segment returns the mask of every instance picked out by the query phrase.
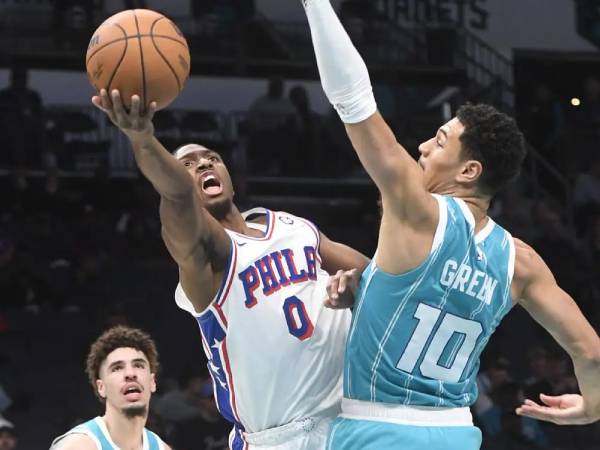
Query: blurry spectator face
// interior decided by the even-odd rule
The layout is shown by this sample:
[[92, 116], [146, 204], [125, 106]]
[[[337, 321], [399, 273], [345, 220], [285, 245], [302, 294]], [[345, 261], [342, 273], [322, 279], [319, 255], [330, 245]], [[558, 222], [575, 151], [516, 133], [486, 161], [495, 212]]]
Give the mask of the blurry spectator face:
[[585, 85], [584, 87], [586, 98], [594, 100], [600, 96], [600, 82], [598, 79], [591, 77], [593, 78], [589, 78], [585, 81]]
[[529, 366], [530, 374], [534, 376], [539, 378], [545, 376], [547, 370], [548, 360], [546, 356], [542, 354], [534, 355], [530, 361]]
[[561, 218], [560, 213], [552, 202], [541, 200], [536, 206], [535, 211], [537, 220], [544, 229], [546, 231], [558, 228], [561, 223]]
[[15, 435], [12, 430], [6, 429], [2, 429], [4, 430], [0, 430], [0, 450], [12, 450], [16, 449], [17, 443], [17, 439]]

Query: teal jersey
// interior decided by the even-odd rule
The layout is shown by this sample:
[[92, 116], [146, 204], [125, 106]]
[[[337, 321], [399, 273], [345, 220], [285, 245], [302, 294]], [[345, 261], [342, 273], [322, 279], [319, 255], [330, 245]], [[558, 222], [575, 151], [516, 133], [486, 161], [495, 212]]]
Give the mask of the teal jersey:
[[512, 235], [490, 219], [484, 228], [475, 235], [473, 215], [463, 201], [452, 197], [435, 195], [440, 207], [440, 218], [430, 254], [420, 266], [404, 274], [392, 275], [384, 272], [376, 266], [375, 258], [362, 274], [347, 344], [344, 375], [344, 396], [351, 399], [394, 404], [437, 407], [463, 407], [472, 404], [477, 396], [476, 377], [479, 367], [480, 354], [501, 320], [512, 307], [511, 285], [514, 268], [515, 250]]
[[[64, 438], [72, 434], [84, 434], [90, 437], [94, 442], [98, 450], [121, 450], [112, 440], [104, 422], [99, 416], [73, 428], [63, 435], [55, 439], [52, 444], [52, 448]], [[144, 428], [143, 431], [143, 450], [164, 450], [165, 446], [161, 439], [153, 432]]]

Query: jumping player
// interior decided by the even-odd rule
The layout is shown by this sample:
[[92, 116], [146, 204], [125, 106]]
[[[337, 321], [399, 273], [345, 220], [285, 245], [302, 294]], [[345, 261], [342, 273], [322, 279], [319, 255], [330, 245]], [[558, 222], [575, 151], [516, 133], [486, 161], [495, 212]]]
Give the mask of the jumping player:
[[439, 128], [435, 136], [421, 145], [418, 164], [401, 146], [377, 110], [367, 69], [327, 0], [304, 0], [324, 91], [346, 125], [346, 129], [361, 162], [381, 192], [383, 211], [376, 255], [361, 277], [345, 356], [343, 413], [333, 426], [328, 448], [339, 450], [393, 449], [468, 450], [480, 448], [481, 434], [472, 422], [468, 406], [475, 401], [479, 356], [502, 318], [519, 302], [571, 356], [582, 395], [542, 396], [540, 405], [528, 399], [516, 413], [561, 424], [586, 424], [600, 419], [600, 340], [573, 300], [556, 283], [548, 267], [530, 246], [515, 239], [486, 215], [493, 195], [518, 173], [525, 154], [523, 138], [514, 121], [488, 105], [466, 105], [459, 109], [456, 117]]
[[171, 450], [156, 434], [145, 428], [151, 395], [156, 389], [155, 377], [159, 369], [158, 354], [154, 343], [150, 336], [140, 330], [123, 326], [117, 326], [106, 331], [93, 343], [87, 356], [86, 371], [90, 382], [97, 396], [105, 405], [105, 414], [101, 417], [97, 417], [77, 426], [53, 441], [51, 450], [117, 450], [121, 449], [144, 450]]
[[285, 213], [258, 209], [258, 222], [246, 221], [233, 202], [234, 193], [229, 173], [221, 158], [216, 152], [196, 144], [185, 145], [171, 155], [154, 136], [152, 121], [154, 104], [145, 115], [140, 114], [139, 97], [133, 96], [131, 111], [124, 111], [118, 91], [111, 92], [111, 98], [105, 90], [92, 99], [130, 139], [138, 166], [161, 195], [160, 214], [164, 242], [179, 267], [180, 283], [175, 291], [177, 304], [196, 318], [201, 330], [202, 340], [214, 386], [214, 396], [221, 414], [235, 424], [230, 439], [230, 449], [316, 450], [324, 448], [330, 424], [340, 408], [342, 360], [350, 318], [349, 313], [325, 308], [327, 275], [322, 268], [331, 273], [355, 267], [363, 269], [369, 261], [356, 251], [327, 239], [310, 221]]

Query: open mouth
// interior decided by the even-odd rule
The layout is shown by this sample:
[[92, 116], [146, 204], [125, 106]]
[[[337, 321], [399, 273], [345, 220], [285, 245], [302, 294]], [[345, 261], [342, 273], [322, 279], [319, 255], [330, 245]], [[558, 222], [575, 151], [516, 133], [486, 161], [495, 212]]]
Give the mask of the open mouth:
[[211, 173], [203, 175], [202, 180], [202, 191], [206, 194], [210, 196], [214, 196], [218, 195], [222, 193], [223, 189], [221, 182]]
[[142, 390], [139, 386], [134, 385], [130, 385], [132, 386], [127, 387], [122, 391], [125, 397], [128, 401], [136, 401], [140, 399], [141, 398]]

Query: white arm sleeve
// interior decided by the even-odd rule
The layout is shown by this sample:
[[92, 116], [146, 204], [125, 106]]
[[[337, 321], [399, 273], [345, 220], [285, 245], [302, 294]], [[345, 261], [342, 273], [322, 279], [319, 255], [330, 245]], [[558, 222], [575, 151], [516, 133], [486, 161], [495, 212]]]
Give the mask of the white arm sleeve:
[[338, 113], [344, 123], [356, 123], [366, 120], [376, 112], [377, 108], [367, 68], [364, 62], [348, 36], [331, 5], [329, 0], [302, 0], [306, 11], [323, 88], [327, 97]]

